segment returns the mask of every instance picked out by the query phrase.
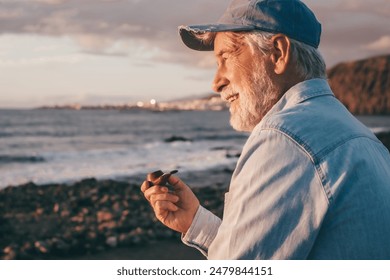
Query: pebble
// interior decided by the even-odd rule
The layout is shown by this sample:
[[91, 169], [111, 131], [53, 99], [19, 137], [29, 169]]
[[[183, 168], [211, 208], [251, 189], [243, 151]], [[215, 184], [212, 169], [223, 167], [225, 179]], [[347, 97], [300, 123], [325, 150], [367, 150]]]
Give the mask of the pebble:
[[8, 246], [3, 249], [3, 259], [6, 260], [10, 260], [15, 259], [17, 254], [15, 248], [16, 250], [16, 248], [12, 246]]
[[113, 218], [113, 214], [112, 216], [111, 212], [103, 211], [98, 211], [97, 214], [97, 219], [98, 223], [100, 223], [112, 220]]
[[115, 236], [111, 236], [106, 239], [106, 244], [111, 247], [113, 248], [117, 246], [118, 242], [118, 238]]
[[48, 253], [49, 251], [48, 244], [42, 241], [36, 241], [34, 244], [35, 248], [40, 252], [44, 254]]

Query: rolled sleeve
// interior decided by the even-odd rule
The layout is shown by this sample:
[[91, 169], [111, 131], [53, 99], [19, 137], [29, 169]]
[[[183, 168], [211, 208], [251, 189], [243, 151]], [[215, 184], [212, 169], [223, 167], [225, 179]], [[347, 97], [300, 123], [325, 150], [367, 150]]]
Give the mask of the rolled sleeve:
[[217, 235], [218, 229], [221, 223], [221, 219], [203, 207], [199, 206], [193, 221], [189, 229], [186, 233], [182, 235], [182, 242], [188, 246], [193, 247], [199, 250], [203, 255], [207, 257], [208, 253], [208, 249], [210, 245], [213, 241], [216, 235]]

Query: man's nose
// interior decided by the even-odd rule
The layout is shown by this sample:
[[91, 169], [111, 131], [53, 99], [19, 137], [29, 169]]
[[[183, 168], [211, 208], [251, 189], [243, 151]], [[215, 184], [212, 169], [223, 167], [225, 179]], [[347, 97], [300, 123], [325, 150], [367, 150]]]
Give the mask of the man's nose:
[[229, 80], [223, 75], [222, 71], [218, 70], [217, 71], [214, 78], [212, 85], [212, 90], [218, 93], [221, 93], [225, 87], [229, 84]]

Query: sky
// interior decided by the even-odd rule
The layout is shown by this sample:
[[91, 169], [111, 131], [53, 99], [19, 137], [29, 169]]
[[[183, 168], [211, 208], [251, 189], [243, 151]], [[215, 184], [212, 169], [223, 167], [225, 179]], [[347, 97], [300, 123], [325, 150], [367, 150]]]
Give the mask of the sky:
[[[151, 100], [164, 101], [178, 99], [210, 93], [216, 64], [212, 52], [196, 52], [185, 47], [178, 36], [178, 25], [216, 22], [228, 5], [230, 0], [88, 0], [0, 0], [0, 108], [27, 108], [48, 105], [80, 104], [88, 105], [112, 104], [117, 105]], [[313, 10], [322, 25], [321, 43], [319, 48], [324, 57], [328, 67], [344, 62], [390, 53], [390, 0], [308, 0], [302, 1]]]

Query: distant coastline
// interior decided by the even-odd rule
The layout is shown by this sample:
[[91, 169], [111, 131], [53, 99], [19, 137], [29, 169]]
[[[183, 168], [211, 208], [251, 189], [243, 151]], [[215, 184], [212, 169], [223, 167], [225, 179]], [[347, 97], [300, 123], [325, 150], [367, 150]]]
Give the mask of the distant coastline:
[[[352, 62], [339, 63], [327, 71], [328, 78], [330, 85], [336, 96], [348, 109], [352, 113], [356, 115], [390, 115], [390, 103], [386, 101], [390, 99], [390, 55], [382, 55]], [[221, 99], [219, 94], [208, 94], [205, 96], [162, 102], [158, 102], [154, 99], [149, 100], [117, 105], [108, 104], [96, 105], [69, 104], [39, 107], [38, 109], [57, 109], [80, 110], [138, 110], [161, 111], [199, 111], [212, 110], [216, 111], [227, 110], [229, 106], [228, 103]]]
[[210, 94], [204, 97], [183, 100], [162, 102], [158, 102], [153, 99], [147, 102], [143, 101], [139, 101], [135, 103], [131, 103], [118, 105], [107, 104], [97, 105], [66, 104], [62, 105], [46, 106], [41, 106], [36, 109], [45, 109], [68, 110], [119, 110], [124, 111], [128, 110], [137, 111], [144, 111], [142, 110], [151, 111], [207, 111], [205, 110], [217, 111], [228, 110], [228, 104], [220, 98], [220, 96], [216, 94]]

